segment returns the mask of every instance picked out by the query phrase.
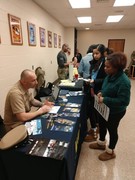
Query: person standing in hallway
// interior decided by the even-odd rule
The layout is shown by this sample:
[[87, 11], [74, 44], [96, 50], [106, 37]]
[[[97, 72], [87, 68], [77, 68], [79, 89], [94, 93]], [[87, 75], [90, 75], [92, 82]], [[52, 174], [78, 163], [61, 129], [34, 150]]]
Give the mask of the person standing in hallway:
[[58, 67], [57, 71], [58, 77], [60, 80], [68, 79], [69, 73], [69, 66], [70, 62], [67, 61], [67, 59], [66, 52], [67, 54], [69, 49], [68, 43], [67, 45], [66, 43], [62, 45], [62, 49], [61, 50], [57, 55], [57, 61]]
[[[96, 142], [89, 145], [89, 148], [92, 149], [105, 150], [103, 153], [98, 156], [99, 160], [104, 161], [106, 161], [112, 159], [116, 157], [114, 150], [117, 144], [118, 140], [118, 130], [119, 124], [126, 112], [127, 106], [129, 105], [130, 99], [130, 94], [131, 84], [129, 79], [123, 70], [126, 68], [127, 60], [127, 58], [125, 54], [121, 52], [117, 52], [109, 55], [105, 63], [105, 71], [107, 74], [107, 76], [104, 81], [102, 87], [101, 92], [97, 93], [99, 103], [103, 103], [107, 105], [110, 109], [110, 112], [109, 117], [107, 122], [99, 113], [99, 138]], [[107, 147], [106, 145], [106, 140], [105, 138], [108, 130], [109, 134], [109, 143]]]
[[[106, 76], [106, 74], [104, 70], [105, 60], [105, 58], [104, 53], [106, 48], [105, 47], [103, 44], [98, 44], [94, 47], [93, 52], [93, 60], [90, 61], [90, 75], [88, 80], [85, 84], [84, 90], [85, 94], [83, 100], [83, 102], [80, 114], [82, 126], [84, 128], [82, 128], [84, 132], [82, 134], [82, 138], [84, 137], [83, 141], [84, 140], [86, 142], [96, 141], [98, 136], [98, 119], [97, 112], [94, 107], [94, 94], [97, 94], [100, 89], [101, 91], [101, 88], [103, 81]], [[89, 119], [91, 128], [89, 129], [88, 130], [87, 121]], [[85, 112], [85, 116], [83, 112], [84, 107], [86, 108]]]
[[71, 62], [73, 66], [73, 67], [78, 69], [79, 63], [78, 65], [77, 58], [75, 55], [72, 59], [72, 62]]
[[93, 49], [97, 46], [95, 45], [90, 45], [85, 56], [83, 57], [82, 58], [79, 65], [78, 70], [79, 75], [85, 79], [88, 79], [90, 76], [90, 62], [93, 58], [92, 53], [93, 55]]
[[77, 57], [77, 61], [79, 64], [82, 58], [82, 55], [79, 51], [79, 49], [76, 49], [76, 51], [75, 56]]
[[69, 57], [71, 54], [71, 49], [72, 48], [68, 47], [67, 54]]
[[105, 54], [104, 54], [107, 59], [107, 56], [113, 53], [114, 51], [114, 49], [113, 48], [109, 48], [107, 47], [105, 51]]

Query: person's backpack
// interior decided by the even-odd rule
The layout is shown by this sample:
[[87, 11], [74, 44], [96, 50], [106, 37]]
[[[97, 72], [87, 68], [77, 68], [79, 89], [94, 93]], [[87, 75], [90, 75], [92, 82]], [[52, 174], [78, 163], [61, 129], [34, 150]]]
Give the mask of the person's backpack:
[[39, 68], [36, 68], [35, 73], [37, 77], [37, 81], [38, 83], [36, 89], [36, 94], [35, 99], [39, 100], [40, 101], [42, 100], [39, 98], [43, 97], [48, 96], [52, 93], [52, 88], [53, 84], [50, 82], [47, 83], [46, 88], [45, 85], [45, 81], [46, 83], [45, 78], [45, 72], [41, 67], [37, 67]]
[[37, 80], [38, 84], [37, 85], [36, 90], [39, 91], [40, 87], [45, 87], [45, 81], [46, 83], [45, 78], [45, 72], [41, 67], [37, 67], [35, 71], [36, 77], [37, 75]]

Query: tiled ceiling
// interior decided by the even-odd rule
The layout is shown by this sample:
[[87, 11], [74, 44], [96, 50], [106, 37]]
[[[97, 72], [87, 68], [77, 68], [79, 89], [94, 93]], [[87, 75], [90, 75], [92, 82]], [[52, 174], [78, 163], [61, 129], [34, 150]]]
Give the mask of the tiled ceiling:
[[[113, 7], [114, 1], [116, 0], [91, 0], [91, 8], [83, 9], [72, 9], [70, 5], [68, 0], [33, 0], [35, 3], [41, 7], [50, 14], [50, 15], [64, 26], [67, 27], [73, 27], [77, 29], [78, 30], [85, 30], [83, 29], [87, 27], [91, 30], [110, 29], [131, 29], [135, 28], [135, 6], [121, 7]], [[120, 22], [116, 23], [106, 23], [106, 20], [109, 15], [124, 15]], [[92, 23], [90, 24], [80, 24], [77, 19], [78, 16], [91, 16], [92, 18]]]

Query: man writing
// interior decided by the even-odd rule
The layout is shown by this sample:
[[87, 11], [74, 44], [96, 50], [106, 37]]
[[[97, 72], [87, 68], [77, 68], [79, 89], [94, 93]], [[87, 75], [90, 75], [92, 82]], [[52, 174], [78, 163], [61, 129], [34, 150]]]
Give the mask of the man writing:
[[[41, 115], [50, 111], [50, 110], [53, 105], [53, 103], [48, 101], [46, 101], [43, 103], [33, 98], [32, 93], [29, 92], [30, 87], [31, 88], [35, 88], [37, 84], [37, 78], [34, 72], [34, 71], [27, 69], [21, 73], [20, 79], [9, 91], [6, 98], [4, 113], [4, 123], [6, 127], [7, 132], [8, 131], [17, 126], [24, 123], [24, 122], [34, 118], [37, 116]], [[31, 112], [31, 108], [32, 106], [36, 107], [40, 107], [39, 108], [37, 111], [33, 112]]]

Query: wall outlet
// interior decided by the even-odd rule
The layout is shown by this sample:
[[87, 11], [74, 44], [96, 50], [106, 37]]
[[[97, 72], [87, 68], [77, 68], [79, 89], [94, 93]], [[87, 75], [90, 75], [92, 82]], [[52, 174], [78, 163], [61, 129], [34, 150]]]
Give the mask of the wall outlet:
[[34, 70], [34, 65], [32, 65], [32, 70]]

